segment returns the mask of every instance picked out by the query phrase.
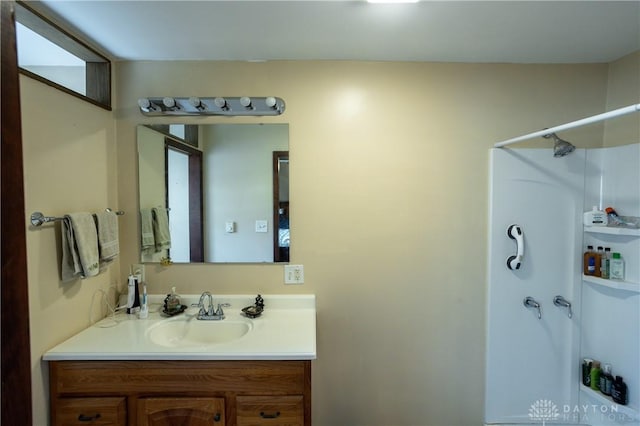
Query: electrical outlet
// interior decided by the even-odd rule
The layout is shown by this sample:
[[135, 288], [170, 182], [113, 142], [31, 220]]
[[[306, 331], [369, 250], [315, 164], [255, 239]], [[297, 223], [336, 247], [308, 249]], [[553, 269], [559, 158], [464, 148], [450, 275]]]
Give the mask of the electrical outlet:
[[268, 221], [266, 220], [256, 220], [255, 223], [255, 232], [258, 233], [264, 233], [268, 232]]
[[132, 264], [132, 267], [131, 267], [133, 275], [139, 275], [140, 277], [139, 281], [142, 282], [146, 282], [145, 275], [145, 265], [143, 264]]
[[284, 265], [284, 284], [304, 284], [304, 270], [303, 265]]

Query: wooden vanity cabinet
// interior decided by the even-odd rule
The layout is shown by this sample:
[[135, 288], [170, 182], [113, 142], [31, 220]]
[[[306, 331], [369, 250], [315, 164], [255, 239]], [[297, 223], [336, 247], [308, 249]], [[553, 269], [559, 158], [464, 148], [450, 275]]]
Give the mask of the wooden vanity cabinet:
[[311, 426], [311, 361], [298, 361], [50, 361], [51, 425], [56, 426], [88, 425], [141, 426], [205, 425], [210, 426]]

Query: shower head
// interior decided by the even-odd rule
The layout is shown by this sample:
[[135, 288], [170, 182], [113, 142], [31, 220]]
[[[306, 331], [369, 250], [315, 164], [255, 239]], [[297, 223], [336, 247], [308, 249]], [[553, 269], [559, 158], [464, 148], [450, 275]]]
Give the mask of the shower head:
[[562, 157], [569, 154], [575, 150], [575, 146], [569, 142], [565, 140], [561, 139], [554, 133], [550, 133], [543, 136], [545, 139], [553, 138], [554, 142], [554, 146], [553, 150], [554, 154], [554, 157]]

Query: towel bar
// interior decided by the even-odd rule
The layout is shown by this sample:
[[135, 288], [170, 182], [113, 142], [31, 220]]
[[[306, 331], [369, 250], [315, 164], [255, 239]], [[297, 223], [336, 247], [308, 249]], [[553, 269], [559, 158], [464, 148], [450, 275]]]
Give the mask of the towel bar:
[[[64, 217], [43, 216], [45, 215], [40, 212], [35, 212], [31, 214], [30, 218], [32, 226], [40, 226], [45, 223], [56, 221], [64, 220]], [[120, 216], [125, 214], [124, 211], [116, 211], [115, 214]], [[111, 209], [107, 207], [106, 211], [111, 211]]]

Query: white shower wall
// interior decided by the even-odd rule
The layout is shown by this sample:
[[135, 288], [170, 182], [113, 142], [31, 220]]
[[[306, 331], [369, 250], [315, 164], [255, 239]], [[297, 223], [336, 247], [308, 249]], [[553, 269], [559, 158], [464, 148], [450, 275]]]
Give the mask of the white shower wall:
[[[582, 293], [582, 310], [581, 357], [587, 357], [611, 364], [614, 375], [621, 375], [629, 388], [629, 404], [616, 413], [604, 415], [593, 411], [583, 414], [583, 419], [594, 424], [640, 424], [640, 419], [637, 420], [640, 404], [640, 236], [584, 233], [584, 245], [605, 246], [621, 253], [625, 260], [626, 273], [625, 280], [634, 291], [609, 288], [598, 283], [583, 282], [581, 287]], [[640, 213], [640, 143], [618, 147], [589, 150], [587, 154], [585, 186], [585, 211], [595, 205], [601, 208], [612, 207], [621, 215], [639, 217]], [[580, 394], [580, 403], [584, 405], [602, 405], [599, 395], [583, 390]], [[637, 417], [634, 422], [630, 417]]]
[[[578, 398], [577, 386], [578, 372], [571, 367], [578, 355], [577, 335], [580, 318], [579, 301], [579, 269], [575, 261], [581, 256], [581, 246], [585, 150], [578, 150], [564, 158], [554, 158], [550, 149], [492, 149], [491, 157], [490, 222], [488, 282], [488, 320], [485, 416], [486, 423], [531, 423], [538, 418], [529, 415], [538, 401], [548, 402], [558, 407], [576, 405]], [[518, 224], [524, 232], [525, 250], [521, 268], [514, 271], [507, 269], [506, 259], [515, 253], [515, 244], [505, 233], [511, 224]], [[560, 295], [573, 304], [573, 317], [569, 319], [567, 310], [553, 305], [553, 297]], [[541, 318], [538, 319], [536, 310], [523, 306], [523, 299], [528, 296], [532, 297], [541, 304]]]
[[[485, 423], [533, 424], [546, 420], [552, 423], [617, 424], [639, 424], [632, 418], [637, 414], [640, 370], [639, 337], [640, 305], [639, 292], [614, 290], [582, 281], [582, 253], [585, 245], [594, 235], [583, 233], [582, 214], [593, 205], [615, 207], [621, 215], [640, 216], [640, 144], [586, 151], [579, 149], [564, 158], [554, 158], [548, 149], [491, 149], [490, 232], [489, 243]], [[615, 374], [623, 375], [629, 386], [630, 407], [622, 407], [623, 414], [592, 412], [596, 405], [600, 410], [607, 402], [580, 388], [580, 359], [585, 356], [612, 363]], [[639, 266], [638, 237], [597, 237], [624, 253], [628, 266], [627, 277], [632, 282], [639, 282]], [[525, 256], [520, 270], [510, 271], [506, 266], [506, 259], [515, 253], [515, 243], [505, 233], [510, 224], [520, 224], [525, 234]], [[566, 309], [554, 306], [552, 298], [560, 294], [572, 303], [573, 318], [568, 318]], [[535, 310], [524, 306], [522, 302], [525, 296], [534, 297], [542, 306], [542, 318], [538, 319]], [[534, 411], [543, 402], [556, 410], [553, 418], [543, 418]]]

